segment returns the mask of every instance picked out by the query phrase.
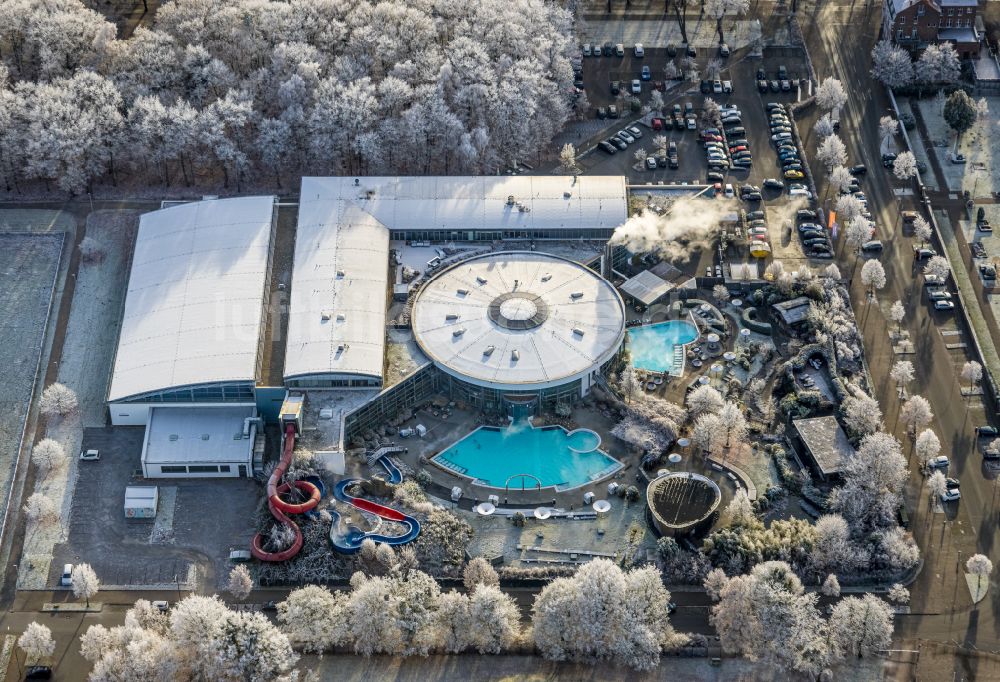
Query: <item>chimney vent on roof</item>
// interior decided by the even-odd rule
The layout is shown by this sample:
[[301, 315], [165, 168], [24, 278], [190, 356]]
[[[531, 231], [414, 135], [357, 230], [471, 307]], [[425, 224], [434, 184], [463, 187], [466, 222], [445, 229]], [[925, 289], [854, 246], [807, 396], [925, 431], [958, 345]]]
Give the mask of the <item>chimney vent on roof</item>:
[[495, 349], [495, 345], [489, 345], [484, 349], [483, 354], [485, 356], [491, 356]]
[[519, 359], [519, 350], [515, 349], [511, 351], [511, 360], [516, 363]]
[[576, 291], [578, 292], [572, 292], [571, 295], [571, 299], [577, 300], [578, 299], [582, 298], [584, 294], [583, 295], [583, 292]]

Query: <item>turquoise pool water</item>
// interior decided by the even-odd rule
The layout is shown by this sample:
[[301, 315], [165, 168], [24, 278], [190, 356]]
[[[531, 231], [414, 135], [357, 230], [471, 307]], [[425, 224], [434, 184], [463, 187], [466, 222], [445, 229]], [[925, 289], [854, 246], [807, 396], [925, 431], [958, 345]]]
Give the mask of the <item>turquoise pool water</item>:
[[671, 373], [674, 369], [674, 348], [689, 343], [698, 338], [698, 329], [692, 324], [685, 321], [674, 320], [630, 329], [628, 333], [632, 364], [635, 368], [649, 371]]
[[433, 458], [435, 462], [458, 473], [478, 480], [482, 485], [503, 488], [509, 480], [510, 489], [532, 488], [536, 486], [535, 480], [525, 477], [509, 478], [520, 474], [529, 474], [537, 478], [542, 487], [554, 486], [569, 488], [585, 484], [620, 467], [620, 463], [599, 449], [600, 437], [590, 430], [580, 430], [569, 433], [559, 426], [535, 428], [524, 421], [504, 428], [480, 427]]

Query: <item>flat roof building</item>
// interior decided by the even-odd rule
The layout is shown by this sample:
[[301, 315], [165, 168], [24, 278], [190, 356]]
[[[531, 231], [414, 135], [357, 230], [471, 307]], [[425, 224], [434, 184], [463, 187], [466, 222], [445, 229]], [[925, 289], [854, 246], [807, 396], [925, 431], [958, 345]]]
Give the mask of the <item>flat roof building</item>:
[[178, 477], [246, 477], [252, 474], [253, 452], [257, 434], [256, 410], [251, 406], [241, 407], [220, 407], [204, 410], [158, 406], [150, 408], [150, 415], [144, 438], [141, 459], [143, 474], [145, 478]]
[[836, 418], [832, 416], [826, 416], [792, 420], [792, 425], [798, 440], [802, 446], [800, 450], [816, 473], [825, 481], [839, 476], [845, 460], [853, 456], [855, 451]]
[[263, 330], [265, 290], [269, 273], [274, 197], [265, 196], [193, 202], [143, 214], [136, 239], [116, 354], [108, 394], [111, 423], [118, 425], [145, 425], [150, 404], [254, 404], [254, 388], [260, 362], [260, 341]]

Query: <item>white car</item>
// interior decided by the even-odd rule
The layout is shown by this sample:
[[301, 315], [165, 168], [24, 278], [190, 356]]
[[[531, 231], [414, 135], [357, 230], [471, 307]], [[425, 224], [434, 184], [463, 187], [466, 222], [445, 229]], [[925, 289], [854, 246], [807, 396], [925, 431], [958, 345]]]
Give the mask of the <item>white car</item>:
[[954, 310], [955, 306], [954, 302], [949, 300], [939, 300], [934, 302], [934, 308], [937, 310]]
[[644, 58], [644, 49], [642, 44], [637, 43], [634, 47], [634, 56], [637, 58]]
[[628, 144], [632, 144], [636, 141], [634, 137], [626, 130], [622, 130], [617, 133], [618, 137]]
[[582, 47], [582, 54], [584, 57], [588, 57], [592, 55], [592, 49], [590, 44], [584, 44]]
[[789, 190], [789, 196], [795, 197], [800, 196], [808, 199], [812, 199], [812, 195], [810, 191], [806, 189], [798, 189], [797, 188]]
[[945, 284], [946, 279], [933, 274], [926, 274], [925, 277], [924, 285], [928, 287], [932, 286], [941, 285]]
[[731, 80], [724, 80], [722, 84], [724, 94], [725, 93], [733, 93], [733, 88]]
[[928, 293], [929, 300], [936, 301], [951, 300], [951, 293], [945, 290], [935, 290]]
[[943, 502], [958, 501], [961, 497], [960, 489], [956, 488], [951, 488], [942, 493], [940, 497], [941, 501]]
[[732, 183], [726, 183], [724, 190], [724, 194], [726, 198], [734, 198], [735, 192]]
[[79, 457], [80, 461], [97, 461], [100, 459], [100, 455], [99, 450], [95, 449], [82, 450]]
[[637, 79], [633, 79], [631, 82], [631, 92], [634, 94], [641, 94], [641, 81]]
[[933, 469], [942, 468], [948, 468], [949, 464], [949, 458], [945, 455], [939, 455], [929, 460], [927, 464], [928, 468]]
[[948, 155], [949, 160], [954, 164], [962, 164], [966, 163], [966, 157], [960, 153], [957, 154], [953, 152]]
[[773, 142], [777, 142], [783, 140], [789, 140], [793, 137], [790, 132], [782, 132], [774, 134], [770, 137]]

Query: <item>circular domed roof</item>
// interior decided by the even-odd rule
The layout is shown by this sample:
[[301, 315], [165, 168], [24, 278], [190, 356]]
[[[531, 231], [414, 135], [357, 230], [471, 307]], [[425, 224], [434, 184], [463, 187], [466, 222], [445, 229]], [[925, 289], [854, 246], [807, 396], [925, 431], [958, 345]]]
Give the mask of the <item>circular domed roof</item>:
[[498, 252], [465, 260], [435, 276], [419, 290], [413, 305], [412, 326], [418, 345], [442, 369], [465, 380], [482, 385], [514, 388], [541, 387], [563, 383], [598, 368], [618, 351], [624, 339], [624, 304], [612, 285], [590, 269], [573, 261], [539, 252]]

